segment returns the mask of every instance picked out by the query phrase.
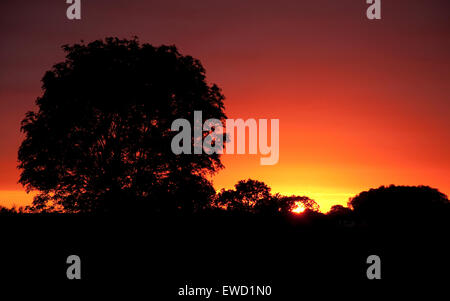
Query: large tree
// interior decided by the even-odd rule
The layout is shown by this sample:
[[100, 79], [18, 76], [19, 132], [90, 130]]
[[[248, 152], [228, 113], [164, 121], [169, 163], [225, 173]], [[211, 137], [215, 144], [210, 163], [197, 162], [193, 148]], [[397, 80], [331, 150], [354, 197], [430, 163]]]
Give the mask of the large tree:
[[179, 117], [193, 121], [194, 110], [202, 110], [203, 119], [216, 118], [223, 121], [226, 117], [224, 112], [223, 95], [216, 85], [207, 83], [204, 69], [199, 61], [190, 56], [182, 56], [174, 45], [155, 47], [149, 44], [140, 44], [137, 38], [130, 40], [108, 38], [93, 42], [62, 46], [67, 55], [64, 61], [53, 66], [42, 79], [43, 95], [36, 100], [37, 111], [27, 113], [21, 125], [26, 137], [20, 147], [18, 156], [21, 172], [20, 181], [26, 189], [39, 191], [33, 202], [34, 208], [42, 210], [62, 210], [66, 212], [92, 212], [119, 211], [129, 208], [136, 210], [146, 209], [167, 212], [182, 210], [191, 212], [202, 208], [215, 192], [207, 176], [223, 167], [218, 155], [175, 155], [171, 150], [171, 139], [177, 134], [171, 130], [171, 123]]

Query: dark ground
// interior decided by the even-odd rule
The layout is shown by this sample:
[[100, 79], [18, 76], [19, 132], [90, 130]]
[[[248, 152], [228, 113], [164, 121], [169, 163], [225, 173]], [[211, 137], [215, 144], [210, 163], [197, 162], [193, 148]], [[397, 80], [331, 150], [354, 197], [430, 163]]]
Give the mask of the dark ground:
[[[383, 292], [385, 288], [407, 289], [411, 292], [432, 283], [439, 289], [439, 284], [449, 280], [450, 267], [448, 239], [448, 228], [412, 228], [376, 230], [363, 227], [305, 226], [292, 220], [279, 220], [250, 217], [226, 217], [158, 218], [126, 217], [116, 218], [77, 216], [36, 216], [5, 216], [1, 218], [2, 240], [0, 254], [0, 267], [1, 283], [13, 282], [26, 283], [49, 283], [78, 289], [129, 290], [135, 292], [141, 291], [149, 297], [157, 295], [164, 297], [156, 300], [164, 300], [177, 295], [178, 288], [186, 285], [201, 287], [211, 286], [220, 289], [222, 285], [272, 285], [272, 297], [304, 296], [308, 292], [320, 297], [328, 294], [348, 296], [355, 292], [355, 288], [364, 288], [367, 293]], [[66, 280], [66, 257], [73, 254], [80, 256], [82, 280]], [[366, 258], [373, 253], [381, 257], [381, 280], [368, 280], [366, 276]]]

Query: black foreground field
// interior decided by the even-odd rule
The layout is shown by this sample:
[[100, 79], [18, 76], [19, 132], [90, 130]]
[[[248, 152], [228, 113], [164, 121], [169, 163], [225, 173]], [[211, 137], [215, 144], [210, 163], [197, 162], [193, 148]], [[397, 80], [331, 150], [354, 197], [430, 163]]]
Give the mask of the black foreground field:
[[[349, 291], [345, 287], [367, 287], [369, 291], [378, 292], [384, 287], [397, 287], [401, 283], [425, 283], [437, 284], [445, 280], [450, 267], [447, 225], [434, 225], [426, 227], [405, 228], [399, 225], [397, 229], [375, 229], [348, 226], [334, 227], [327, 225], [313, 226], [303, 223], [301, 218], [288, 220], [253, 217], [211, 217], [169, 218], [141, 217], [41, 216], [3, 216], [0, 225], [3, 230], [3, 241], [0, 253], [1, 276], [2, 282], [39, 283], [63, 284], [69, 287], [97, 289], [106, 285], [110, 291], [125, 290], [132, 286], [132, 293], [142, 291], [148, 295], [176, 296], [179, 288], [186, 285], [201, 287], [209, 286], [219, 289], [224, 285], [270, 285], [272, 290], [271, 297], [298, 296], [316, 286], [325, 287], [343, 283], [342, 292], [345, 296]], [[382, 280], [368, 280], [366, 274], [367, 267], [366, 258], [373, 254], [380, 256]], [[74, 254], [81, 258], [81, 280], [67, 280], [67, 257]]]

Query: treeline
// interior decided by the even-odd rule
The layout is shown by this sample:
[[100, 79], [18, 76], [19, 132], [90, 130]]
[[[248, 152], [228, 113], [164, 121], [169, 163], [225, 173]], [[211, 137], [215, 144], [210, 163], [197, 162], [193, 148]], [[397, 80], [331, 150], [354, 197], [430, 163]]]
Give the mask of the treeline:
[[[314, 200], [306, 196], [285, 196], [278, 194], [272, 194], [269, 186], [262, 182], [250, 179], [239, 181], [233, 189], [223, 190], [211, 196], [208, 202], [204, 202], [193, 211], [176, 210], [170, 213], [171, 216], [207, 216], [258, 217], [279, 218], [300, 223], [312, 225], [332, 225], [338, 227], [357, 227], [393, 225], [429, 225], [447, 222], [450, 216], [450, 203], [446, 195], [433, 188], [426, 186], [384, 186], [359, 193], [348, 201], [347, 206], [337, 205], [332, 206], [329, 212], [325, 213], [320, 212], [320, 207]], [[122, 201], [123, 205], [122, 210], [108, 213], [113, 216], [122, 215], [145, 215], [150, 218], [157, 215], [167, 216], [169, 212], [161, 211], [146, 211], [153, 206], [144, 206], [130, 199]], [[60, 210], [39, 210], [32, 206], [30, 207], [10, 208], [0, 207], [0, 215], [28, 215], [32, 214], [45, 215], [61, 214], [68, 213]]]

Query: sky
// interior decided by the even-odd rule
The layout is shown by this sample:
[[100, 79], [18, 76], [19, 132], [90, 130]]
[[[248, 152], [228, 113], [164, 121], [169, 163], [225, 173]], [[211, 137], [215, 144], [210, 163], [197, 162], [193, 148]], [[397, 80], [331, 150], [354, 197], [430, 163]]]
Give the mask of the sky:
[[26, 194], [18, 182], [17, 151], [23, 137], [20, 131], [20, 123], [27, 111], [36, 109], [34, 101], [42, 93], [40, 80], [48, 69], [65, 58], [61, 45], [113, 36], [121, 38], [139, 37], [140, 41], [155, 45], [168, 44], [177, 46], [182, 53], [200, 59], [206, 70], [207, 80], [221, 87], [225, 96], [226, 112], [229, 118], [280, 119], [280, 155], [278, 165], [260, 166], [260, 155], [226, 155], [222, 157], [225, 168], [213, 177], [215, 189], [232, 188], [238, 180], [250, 178], [264, 181], [275, 192], [308, 196], [316, 200], [325, 212], [334, 204], [345, 204], [349, 198], [364, 190], [390, 184], [403, 185], [429, 185], [448, 195], [450, 191], [450, 55], [450, 2], [446, 0], [382, 0], [382, 19], [369, 21], [366, 17], [366, 0], [271, 0], [216, 0], [114, 1], [82, 1], [82, 20], [70, 20], [66, 18], [67, 5], [64, 0], [47, 1], [2, 1], [0, 5], [0, 169], [0, 206], [26, 205], [31, 202], [32, 194]]

